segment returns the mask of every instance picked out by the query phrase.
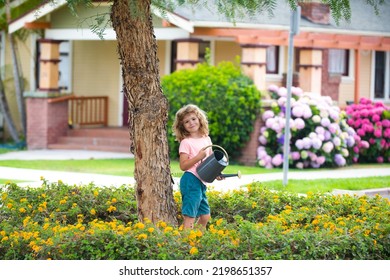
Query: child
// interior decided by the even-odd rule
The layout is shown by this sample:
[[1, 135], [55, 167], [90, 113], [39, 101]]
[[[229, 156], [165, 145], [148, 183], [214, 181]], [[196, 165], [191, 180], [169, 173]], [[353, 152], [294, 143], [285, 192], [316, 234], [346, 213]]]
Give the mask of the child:
[[180, 181], [180, 190], [182, 197], [182, 212], [184, 219], [183, 227], [186, 229], [193, 228], [196, 218], [199, 218], [197, 223], [205, 228], [210, 218], [210, 209], [206, 195], [206, 185], [199, 177], [196, 170], [201, 161], [212, 153], [211, 147], [205, 149], [205, 147], [212, 145], [212, 141], [208, 135], [209, 131], [207, 118], [205, 112], [195, 105], [190, 104], [183, 107], [177, 112], [173, 126], [173, 130], [177, 140], [180, 142], [179, 150], [180, 162], [180, 169], [185, 171]]

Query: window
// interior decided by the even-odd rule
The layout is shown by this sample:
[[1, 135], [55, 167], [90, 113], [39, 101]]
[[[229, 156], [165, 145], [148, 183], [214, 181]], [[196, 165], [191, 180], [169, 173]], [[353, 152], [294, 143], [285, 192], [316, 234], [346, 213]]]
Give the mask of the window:
[[267, 56], [266, 59], [267, 63], [266, 68], [266, 73], [269, 74], [278, 74], [279, 69], [278, 64], [279, 66], [279, 46], [270, 46], [267, 48], [266, 55]]
[[343, 76], [349, 76], [349, 50], [341, 49], [329, 49], [328, 62], [328, 72], [331, 73], [340, 74]]
[[59, 46], [60, 55], [59, 72], [59, 89], [62, 91], [70, 91], [70, 84], [71, 86], [70, 79], [70, 44], [67, 40], [66, 42], [62, 42]]
[[376, 51], [374, 57], [374, 79], [373, 88], [374, 99], [389, 100], [390, 98], [390, 52]]

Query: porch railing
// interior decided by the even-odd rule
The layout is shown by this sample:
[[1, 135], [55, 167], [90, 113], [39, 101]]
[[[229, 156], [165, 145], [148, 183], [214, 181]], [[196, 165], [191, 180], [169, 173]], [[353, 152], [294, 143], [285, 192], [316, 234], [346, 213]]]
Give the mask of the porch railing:
[[108, 96], [92, 96], [84, 97], [72, 96], [69, 100], [69, 123], [72, 125], [86, 126], [89, 125], [99, 125], [108, 126]]

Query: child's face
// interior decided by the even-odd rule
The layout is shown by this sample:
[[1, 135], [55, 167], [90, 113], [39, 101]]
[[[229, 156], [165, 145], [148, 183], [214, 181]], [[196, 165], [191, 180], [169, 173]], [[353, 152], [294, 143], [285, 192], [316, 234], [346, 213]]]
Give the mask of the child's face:
[[195, 113], [190, 113], [186, 115], [185, 116], [183, 119], [183, 123], [185, 130], [189, 132], [190, 133], [194, 133], [198, 131], [200, 127], [200, 123], [198, 118]]

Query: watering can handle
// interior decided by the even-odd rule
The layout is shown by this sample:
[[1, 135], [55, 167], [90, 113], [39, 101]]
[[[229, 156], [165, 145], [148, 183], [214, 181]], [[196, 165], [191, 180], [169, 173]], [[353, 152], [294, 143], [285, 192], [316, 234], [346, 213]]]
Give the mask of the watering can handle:
[[226, 156], [227, 162], [229, 162], [229, 158], [227, 152], [226, 153], [225, 149], [218, 145], [213, 144], [208, 146], [207, 146], [203, 148], [204, 150], [210, 147], [216, 147], [220, 149], [224, 152], [225, 156]]

